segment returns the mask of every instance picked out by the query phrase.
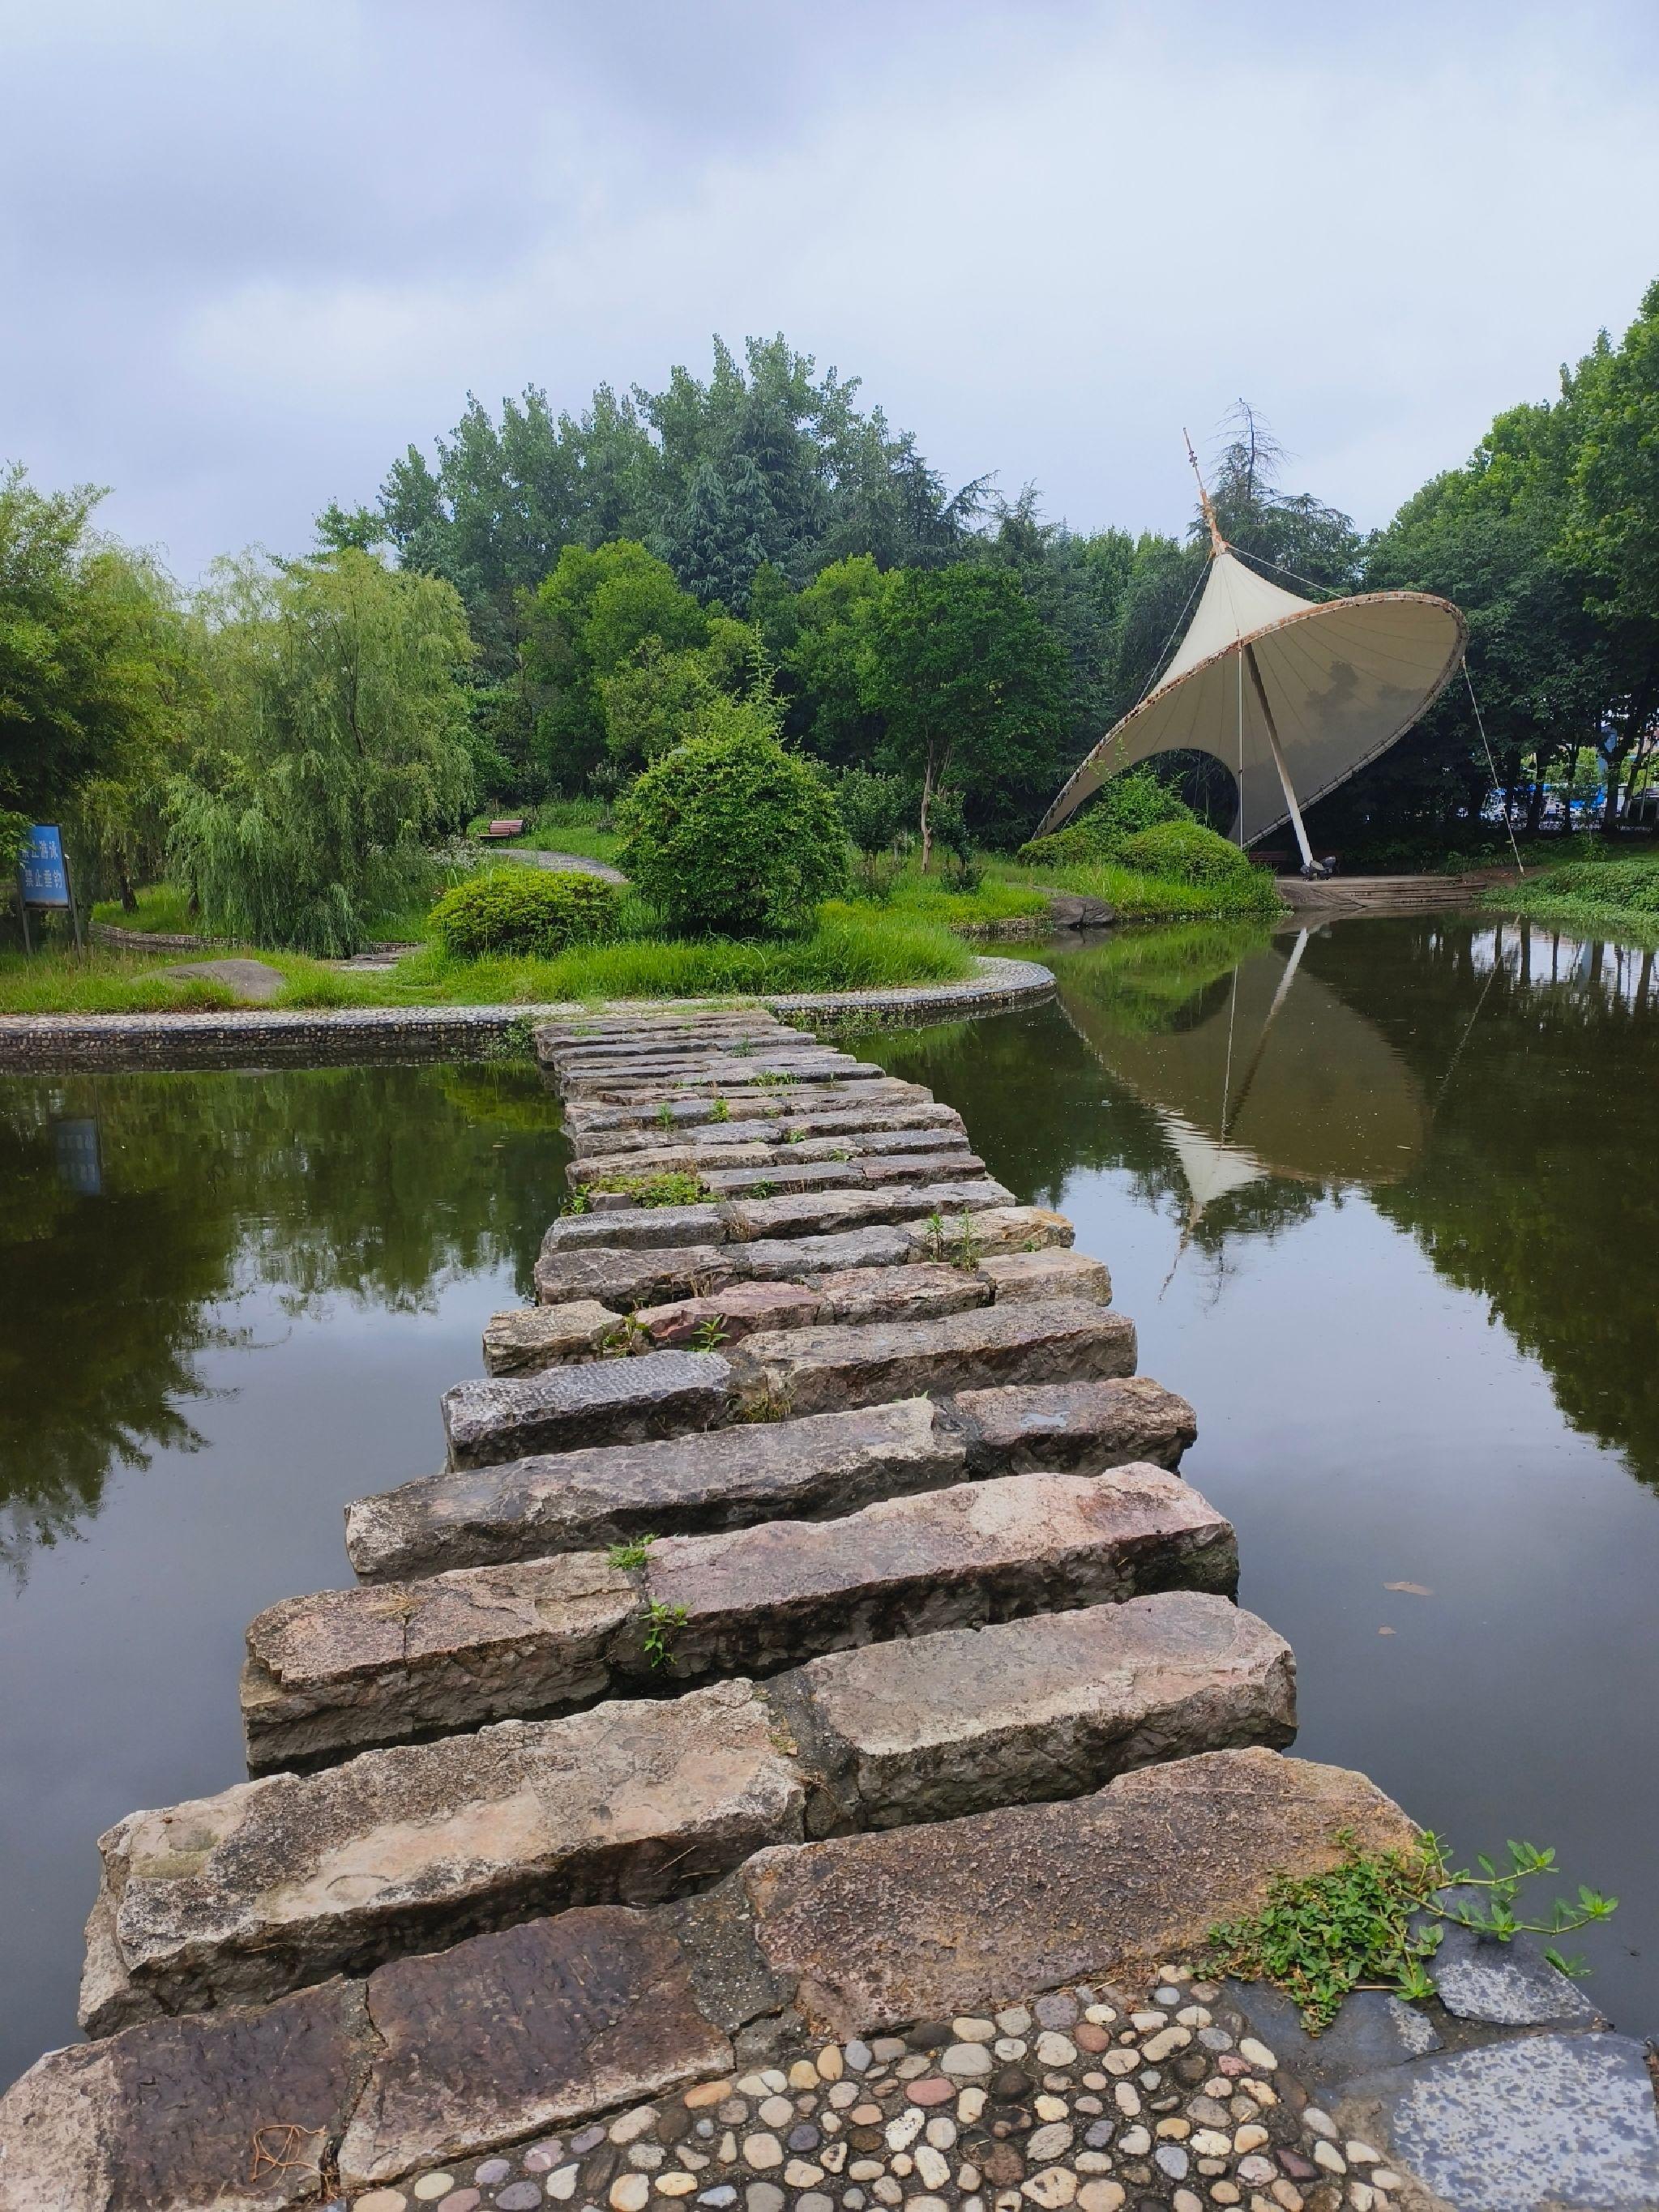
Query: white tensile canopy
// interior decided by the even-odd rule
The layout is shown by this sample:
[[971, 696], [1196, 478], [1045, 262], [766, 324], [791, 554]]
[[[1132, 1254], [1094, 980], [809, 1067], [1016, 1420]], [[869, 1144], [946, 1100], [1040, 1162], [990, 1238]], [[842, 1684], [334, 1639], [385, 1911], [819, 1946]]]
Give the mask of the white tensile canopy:
[[1448, 601], [1424, 593], [1392, 590], [1316, 603], [1304, 599], [1257, 574], [1216, 535], [1198, 609], [1172, 659], [1149, 694], [1100, 741], [1068, 781], [1040, 825], [1039, 836], [1058, 828], [1113, 775], [1158, 754], [1194, 748], [1218, 757], [1238, 778], [1240, 806], [1232, 835], [1244, 847], [1290, 820], [1306, 861], [1311, 860], [1299, 809], [1328, 793], [1396, 741], [1419, 720], [1459, 666], [1468, 634], [1462, 613]]

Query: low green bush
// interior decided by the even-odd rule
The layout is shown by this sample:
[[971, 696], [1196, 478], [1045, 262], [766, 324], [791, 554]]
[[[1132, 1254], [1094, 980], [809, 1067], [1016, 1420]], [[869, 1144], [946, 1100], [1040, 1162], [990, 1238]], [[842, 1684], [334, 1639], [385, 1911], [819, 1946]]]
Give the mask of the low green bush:
[[1018, 857], [1023, 864], [1038, 866], [1086, 866], [1102, 860], [1120, 858], [1125, 841], [1143, 831], [1165, 823], [1195, 821], [1195, 817], [1171, 787], [1164, 783], [1149, 769], [1142, 767], [1111, 777], [1083, 813], [1051, 836], [1034, 839], [1020, 848]]
[[1550, 898], [1600, 907], [1623, 908], [1646, 915], [1659, 915], [1659, 860], [1613, 859], [1572, 861], [1552, 870], [1542, 882], [1543, 895]]
[[616, 935], [622, 904], [616, 887], [599, 878], [575, 872], [557, 872], [522, 866], [474, 876], [447, 890], [431, 908], [428, 927], [448, 952], [465, 959], [515, 953], [550, 957], [574, 945], [600, 943]]
[[1191, 884], [1218, 886], [1256, 872], [1249, 858], [1228, 840], [1194, 820], [1167, 820], [1124, 838], [1115, 855], [1125, 866]]
[[617, 805], [617, 820], [625, 837], [621, 866], [674, 929], [688, 933], [783, 938], [811, 929], [819, 904], [843, 890], [848, 878], [845, 830], [830, 787], [817, 768], [791, 754], [763, 730], [737, 726], [720, 734], [690, 739], [666, 753], [641, 776]]

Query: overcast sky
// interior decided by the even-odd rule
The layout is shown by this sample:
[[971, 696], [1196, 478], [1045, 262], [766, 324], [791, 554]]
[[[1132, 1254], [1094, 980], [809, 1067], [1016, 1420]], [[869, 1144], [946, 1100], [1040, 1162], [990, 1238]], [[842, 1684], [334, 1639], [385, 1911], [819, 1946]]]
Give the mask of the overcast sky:
[[1180, 526], [1191, 503], [1180, 430], [1206, 440], [1237, 393], [1257, 403], [1294, 456], [1290, 480], [1376, 524], [1431, 472], [1463, 459], [1498, 407], [1552, 394], [1559, 362], [1629, 320], [1659, 264], [1659, 15], [1652, 0], [1535, 9], [1522, 0], [1106, 4], [1096, 0], [0, 0], [0, 449], [47, 487], [88, 478], [113, 487], [104, 520], [192, 577], [213, 554], [255, 542], [299, 551], [321, 506], [369, 500], [392, 456], [453, 424], [470, 388], [492, 406], [532, 381], [574, 410], [600, 380], [659, 385], [676, 362], [706, 374], [711, 334], [773, 333], [855, 375], [954, 483], [990, 469], [1011, 494], [1029, 478], [1073, 526]]

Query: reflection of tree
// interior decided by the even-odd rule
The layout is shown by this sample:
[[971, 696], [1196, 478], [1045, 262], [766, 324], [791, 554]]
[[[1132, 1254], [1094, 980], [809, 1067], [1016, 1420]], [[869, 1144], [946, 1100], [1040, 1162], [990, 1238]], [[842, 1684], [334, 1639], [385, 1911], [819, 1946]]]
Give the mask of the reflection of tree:
[[1610, 988], [1615, 952], [1595, 946], [1578, 975], [1558, 934], [1533, 924], [1506, 928], [1513, 966], [1478, 964], [1474, 948], [1492, 935], [1462, 923], [1415, 919], [1316, 939], [1309, 961], [1385, 1032], [1416, 1068], [1436, 1111], [1425, 1159], [1404, 1183], [1372, 1193], [1379, 1211], [1413, 1233], [1442, 1276], [1489, 1299], [1492, 1314], [1550, 1376], [1557, 1402], [1570, 1425], [1621, 1453], [1639, 1479], [1659, 1486], [1659, 1362], [1655, 1356], [1653, 1269], [1659, 1244], [1659, 1202], [1645, 1164], [1646, 1140], [1659, 1088], [1659, 1025], [1651, 1006], [1638, 1013]]
[[[195, 1437], [181, 1406], [202, 1395], [196, 1356], [210, 1346], [240, 1340], [227, 1319], [239, 1297], [274, 1286], [290, 1312], [314, 1311], [332, 1297], [404, 1312], [431, 1307], [445, 1281], [507, 1265], [526, 1293], [538, 1244], [562, 1189], [565, 1152], [554, 1102], [529, 1067], [507, 1065], [14, 1079], [0, 1091], [0, 1555], [18, 1565], [31, 1543], [52, 1540], [98, 1506], [106, 1474], [116, 1464], [143, 1466], [155, 1449], [191, 1449]], [[62, 1117], [84, 1117], [98, 1124], [102, 1191], [85, 1195], [59, 1179], [52, 1125]]]

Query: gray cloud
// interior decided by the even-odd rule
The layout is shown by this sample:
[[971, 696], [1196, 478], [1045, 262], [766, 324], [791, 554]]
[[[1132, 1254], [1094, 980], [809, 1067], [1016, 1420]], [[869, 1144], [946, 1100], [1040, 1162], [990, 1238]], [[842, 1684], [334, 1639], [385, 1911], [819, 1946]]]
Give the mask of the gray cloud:
[[616, 0], [607, 7], [453, 0], [39, 0], [0, 8], [6, 127], [0, 134], [0, 446], [49, 484], [89, 477], [114, 486], [106, 519], [193, 574], [215, 552], [254, 540], [295, 549], [328, 498], [368, 498], [393, 454], [453, 422], [469, 386], [490, 403], [533, 380], [574, 407], [598, 380], [659, 382], [675, 361], [706, 366], [709, 334], [775, 331], [853, 374], [957, 480], [995, 467], [1009, 489], [1030, 477], [1074, 524], [1176, 525], [1188, 508], [1181, 425], [1205, 433], [1240, 391], [1266, 408], [1310, 488], [1376, 522], [1431, 471], [1461, 460], [1497, 408], [1552, 391], [1556, 365], [1629, 316], [1659, 264], [1659, 27], [1640, 0], [1576, 12], [1480, 4], [1343, 11], [1302, 4], [1121, 6], [848, 0], [833, 9], [757, 0]]

